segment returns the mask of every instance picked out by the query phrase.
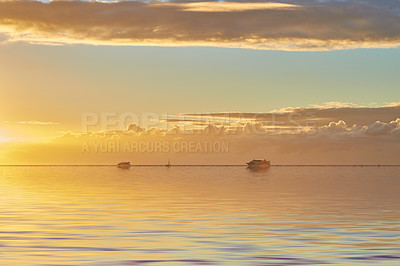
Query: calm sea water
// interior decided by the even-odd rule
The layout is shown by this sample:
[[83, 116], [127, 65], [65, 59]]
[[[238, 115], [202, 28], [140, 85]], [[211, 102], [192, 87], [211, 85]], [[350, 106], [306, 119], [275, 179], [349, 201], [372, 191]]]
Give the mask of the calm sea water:
[[0, 265], [325, 265], [400, 265], [400, 167], [271, 167], [268, 171], [254, 172], [242, 167], [135, 167], [129, 170], [122, 170], [115, 167], [0, 167]]

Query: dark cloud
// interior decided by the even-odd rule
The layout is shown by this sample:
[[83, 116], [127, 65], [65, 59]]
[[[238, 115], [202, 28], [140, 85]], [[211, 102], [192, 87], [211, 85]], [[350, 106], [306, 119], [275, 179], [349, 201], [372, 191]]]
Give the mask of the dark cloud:
[[203, 46], [239, 47], [257, 49], [296, 50], [312, 50], [343, 49], [363, 47], [397, 47], [400, 43], [400, 11], [398, 1], [363, 1], [359, 0], [343, 1], [285, 1], [285, 5], [275, 2], [276, 6], [258, 1], [251, 1], [257, 4], [241, 1], [226, 3], [204, 2], [191, 3], [179, 1], [165, 3], [159, 2], [148, 2], [126, 1], [107, 3], [102, 2], [58, 1], [47, 3], [32, 1], [0, 1], [0, 29], [7, 37], [8, 41], [24, 41], [32, 43], [62, 44], [69, 43], [124, 45]]
[[[306, 126], [307, 121], [314, 122], [316, 127], [327, 125], [331, 122], [334, 122], [342, 120], [351, 125], [369, 125], [374, 123], [377, 121], [395, 121], [400, 115], [400, 103], [394, 103], [386, 106], [376, 107], [370, 107], [350, 106], [353, 104], [347, 103], [326, 103], [326, 105], [306, 107], [300, 107], [294, 108], [290, 107], [263, 113], [240, 113], [236, 112], [216, 113], [187, 114], [183, 116], [189, 122], [195, 118], [211, 121], [227, 121], [231, 120], [242, 121], [250, 121], [266, 123], [275, 123], [275, 125], [286, 126], [293, 126], [297, 123], [302, 126]], [[332, 106], [334, 104], [337, 106]]]

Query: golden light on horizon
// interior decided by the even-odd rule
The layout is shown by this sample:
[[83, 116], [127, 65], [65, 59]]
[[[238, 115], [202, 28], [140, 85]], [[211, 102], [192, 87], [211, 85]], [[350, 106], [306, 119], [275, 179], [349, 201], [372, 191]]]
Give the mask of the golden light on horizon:
[[3, 135], [1, 131], [0, 132], [0, 142], [8, 142], [8, 138], [3, 137]]

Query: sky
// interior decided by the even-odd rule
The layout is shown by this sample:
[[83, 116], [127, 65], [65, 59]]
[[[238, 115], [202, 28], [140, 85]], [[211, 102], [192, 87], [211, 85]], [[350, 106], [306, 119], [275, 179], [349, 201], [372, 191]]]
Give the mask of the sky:
[[[254, 157], [265, 157], [276, 163], [377, 163], [400, 164], [399, 137], [400, 32], [400, 4], [396, 1], [303, 1], [202, 2], [170, 1], [161, 2], [115, 1], [111, 3], [80, 1], [0, 1], [0, 164], [110, 164], [126, 159], [145, 164], [162, 163], [170, 157], [177, 163], [241, 163]], [[169, 152], [93, 151], [100, 140], [103, 145], [113, 142], [123, 146], [127, 142], [168, 142]], [[185, 143], [210, 141], [229, 144], [229, 152], [172, 150], [176, 141]], [[88, 117], [98, 119], [97, 124], [84, 129]], [[112, 121], [120, 122], [124, 117], [129, 119], [115, 125], [104, 125]]]

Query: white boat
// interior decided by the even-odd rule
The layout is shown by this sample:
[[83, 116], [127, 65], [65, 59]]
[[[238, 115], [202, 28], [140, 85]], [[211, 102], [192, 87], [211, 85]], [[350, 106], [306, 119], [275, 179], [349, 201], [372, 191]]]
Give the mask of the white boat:
[[265, 160], [259, 160], [253, 159], [253, 160], [247, 163], [249, 169], [266, 169], [270, 167], [270, 161]]
[[129, 169], [131, 166], [130, 162], [121, 162], [117, 164], [117, 167], [123, 169]]

